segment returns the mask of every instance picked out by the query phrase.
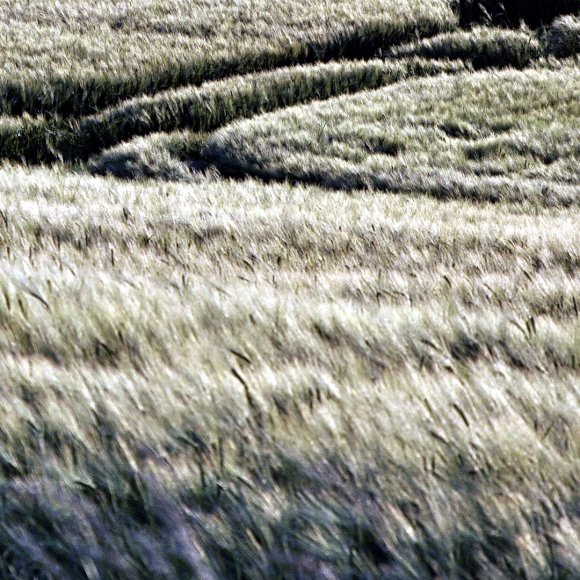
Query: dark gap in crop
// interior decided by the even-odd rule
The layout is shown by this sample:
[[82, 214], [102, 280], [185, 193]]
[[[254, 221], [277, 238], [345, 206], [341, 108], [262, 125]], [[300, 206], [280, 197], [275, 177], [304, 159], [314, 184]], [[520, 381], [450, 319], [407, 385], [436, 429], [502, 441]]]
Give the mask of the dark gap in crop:
[[514, 28], [520, 27], [521, 21], [533, 28], [549, 25], [556, 17], [568, 14], [576, 14], [580, 12], [580, 0], [459, 0], [459, 7], [460, 25], [467, 28], [473, 24], [489, 24]]
[[378, 137], [376, 138], [368, 138], [365, 144], [365, 150], [369, 153], [390, 156], [396, 156], [405, 150], [404, 144], [393, 140]]

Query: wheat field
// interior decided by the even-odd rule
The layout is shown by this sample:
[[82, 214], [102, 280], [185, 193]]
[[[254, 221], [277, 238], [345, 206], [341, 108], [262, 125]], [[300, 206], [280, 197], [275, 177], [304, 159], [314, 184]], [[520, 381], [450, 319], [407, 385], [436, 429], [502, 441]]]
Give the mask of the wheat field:
[[519, 2], [455, 2], [311, 0], [298, 4], [274, 0], [30, 2], [0, 2], [0, 457], [0, 578], [31, 579], [477, 578], [570, 579], [580, 576], [580, 79], [578, 2], [562, 0], [530, 17]]

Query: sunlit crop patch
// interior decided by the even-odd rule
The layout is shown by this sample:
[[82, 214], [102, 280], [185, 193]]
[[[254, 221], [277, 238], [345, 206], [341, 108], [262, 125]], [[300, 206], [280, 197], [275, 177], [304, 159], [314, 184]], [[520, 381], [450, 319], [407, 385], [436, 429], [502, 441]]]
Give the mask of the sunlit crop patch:
[[0, 2], [0, 579], [55, 579], [444, 578], [576, 578], [579, 572], [580, 310], [580, 124], [577, 0], [533, 1], [310, 0], [300, 3], [277, 0], [105, 0]]
[[264, 177], [305, 181], [343, 189], [364, 187], [389, 191], [424, 192], [442, 198], [457, 197], [494, 201], [526, 199], [543, 203], [577, 203], [578, 157], [580, 153], [580, 107], [577, 99], [580, 83], [578, 69], [572, 66], [561, 70], [543, 70], [488, 72], [410, 81], [375, 91], [287, 110], [235, 124], [217, 133], [208, 140], [204, 155], [232, 171], [247, 171]]

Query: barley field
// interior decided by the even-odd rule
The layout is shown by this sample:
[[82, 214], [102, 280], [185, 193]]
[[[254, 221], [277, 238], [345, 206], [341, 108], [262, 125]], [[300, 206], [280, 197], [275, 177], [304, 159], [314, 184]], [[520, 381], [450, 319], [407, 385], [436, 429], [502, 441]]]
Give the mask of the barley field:
[[532, 1], [307, 0], [299, 4], [272, 0], [100, 0], [0, 2], [0, 540], [0, 579], [167, 579], [342, 578], [569, 579], [580, 577], [580, 3], [576, 0]]

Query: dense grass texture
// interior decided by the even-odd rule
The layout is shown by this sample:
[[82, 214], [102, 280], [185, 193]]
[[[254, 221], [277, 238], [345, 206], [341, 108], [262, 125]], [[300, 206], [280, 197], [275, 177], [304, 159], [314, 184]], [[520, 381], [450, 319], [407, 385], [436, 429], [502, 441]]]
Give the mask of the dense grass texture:
[[[514, 31], [496, 28], [479, 27], [469, 31], [456, 31], [378, 51], [388, 59], [384, 62], [375, 60], [283, 68], [268, 72], [231, 77], [225, 80], [159, 92], [153, 96], [137, 97], [95, 114], [79, 119], [45, 116], [0, 117], [0, 154], [1, 158], [32, 163], [84, 160], [102, 150], [134, 137], [154, 132], [182, 129], [209, 131], [236, 119], [295, 104], [381, 86], [411, 76], [418, 76], [462, 70], [466, 67], [524, 67], [547, 55], [563, 56], [576, 54], [577, 50], [573, 26], [574, 18], [558, 20], [548, 34], [540, 36], [528, 30]], [[427, 63], [425, 59], [452, 60], [452, 63]], [[392, 63], [393, 57], [403, 61], [399, 63]]]
[[199, 87], [190, 87], [162, 92], [154, 96], [139, 97], [97, 114], [73, 121], [26, 117], [19, 120], [9, 117], [0, 120], [0, 150], [4, 159], [49, 162], [61, 159], [69, 161], [84, 160], [106, 148], [114, 146], [131, 138], [157, 132], [169, 132], [179, 129], [201, 132], [214, 130], [231, 121], [296, 104], [388, 85], [403, 79], [418, 76], [426, 76], [469, 69], [469, 64], [461, 62], [432, 62], [417, 57], [390, 62], [380, 60], [354, 61], [285, 68], [207, 83]]
[[0, 2], [0, 380], [0, 578], [42, 580], [244, 579], [572, 579], [580, 575], [580, 123], [577, 1], [531, 2], [479, 3], [450, 0], [308, 0], [299, 4], [280, 0], [105, 0]]
[[489, 72], [416, 80], [371, 92], [340, 98], [324, 103], [303, 106], [233, 124], [210, 137], [202, 150], [203, 156], [225, 171], [255, 174], [266, 178], [300, 180], [342, 189], [367, 187], [393, 191], [421, 191], [440, 198], [466, 198], [489, 201], [526, 199], [539, 204], [578, 204], [578, 161], [580, 153], [580, 107], [577, 97], [580, 87], [580, 74], [576, 65], [556, 70], [542, 70]]
[[281, 0], [204, 0], [182, 1], [154, 0], [150, 2], [111, 0], [104, 2], [77, 1], [66, 5], [46, 0], [34, 0], [16, 4], [10, 0], [0, 2], [0, 114], [42, 113], [68, 115], [89, 114], [134, 95], [280, 66], [344, 57], [369, 57], [379, 48], [419, 35], [428, 35], [452, 28], [457, 20], [447, 0], [435, 0], [427, 4], [419, 0], [365, 0], [355, 3], [350, 0], [310, 0], [298, 4]]
[[0, 262], [2, 492], [0, 537], [2, 575], [24, 577], [307, 577], [372, 577], [566, 576], [577, 570], [578, 366], [579, 210], [437, 201], [418, 197], [333, 192], [312, 188], [206, 179], [194, 185], [122, 184], [113, 180], [7, 167], [0, 174], [3, 252]]
[[[410, 78], [458, 72], [469, 70], [469, 64], [458, 61], [440, 63], [418, 58], [410, 58], [393, 62], [378, 60], [359, 62], [347, 62], [289, 68], [211, 83], [198, 88], [171, 91], [152, 97], [137, 98], [118, 107], [82, 120], [76, 132], [82, 155], [96, 152], [134, 137], [162, 131], [169, 132], [179, 129], [186, 129], [197, 132], [209, 132], [237, 119], [251, 117], [261, 113], [315, 100], [323, 100], [336, 96], [389, 85]], [[108, 170], [110, 153], [108, 152], [93, 165], [93, 169], [104, 172]]]
[[467, 31], [454, 31], [392, 47], [386, 54], [390, 57], [407, 58], [415, 56], [431, 59], [441, 59], [446, 58], [456, 60], [460, 59], [471, 62], [475, 68], [511, 66], [522, 68], [541, 57], [543, 53], [542, 47], [537, 35], [529, 30], [508, 30], [500, 28], [486, 27], [477, 27]]

